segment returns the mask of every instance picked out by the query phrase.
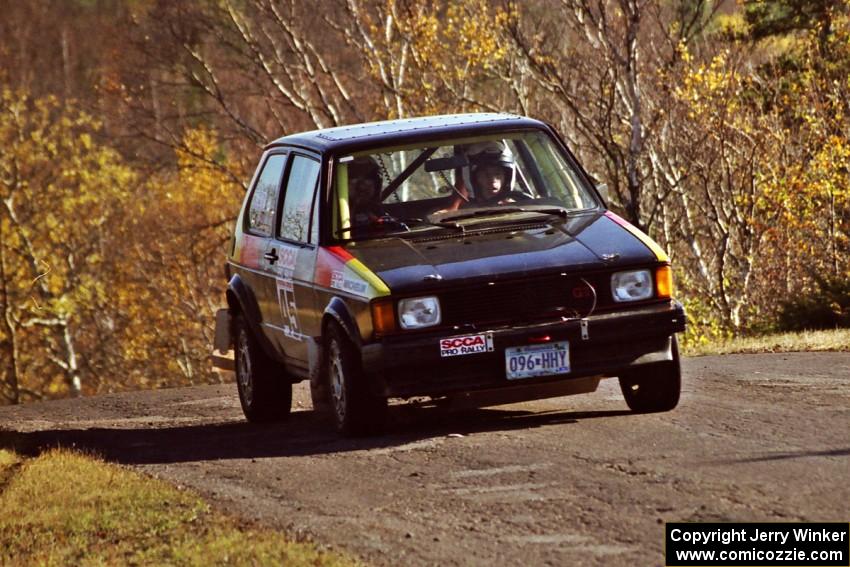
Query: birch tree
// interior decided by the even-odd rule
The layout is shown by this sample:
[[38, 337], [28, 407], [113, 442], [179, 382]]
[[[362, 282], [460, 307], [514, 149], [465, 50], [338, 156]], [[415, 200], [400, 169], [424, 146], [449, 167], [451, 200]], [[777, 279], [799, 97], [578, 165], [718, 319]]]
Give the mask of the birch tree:
[[84, 390], [81, 345], [86, 339], [80, 320], [88, 313], [97, 313], [108, 294], [108, 283], [99, 277], [98, 268], [104, 262], [103, 229], [120, 208], [118, 204], [125, 196], [131, 175], [114, 152], [96, 143], [97, 123], [88, 115], [69, 108], [63, 108], [55, 98], [32, 99], [5, 89], [0, 100], [0, 141], [4, 149], [0, 157], [0, 267], [4, 279], [0, 299], [4, 380], [9, 387], [9, 401], [20, 401], [22, 392], [32, 397], [63, 390], [77, 396]]

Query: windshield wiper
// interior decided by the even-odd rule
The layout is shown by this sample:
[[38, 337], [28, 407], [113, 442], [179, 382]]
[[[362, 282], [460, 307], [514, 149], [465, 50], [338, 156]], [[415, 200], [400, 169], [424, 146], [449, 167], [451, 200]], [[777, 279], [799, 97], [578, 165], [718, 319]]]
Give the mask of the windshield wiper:
[[441, 228], [451, 228], [456, 229], [462, 232], [465, 232], [465, 227], [456, 223], [449, 219], [443, 219], [436, 223], [423, 218], [411, 217], [406, 217], [398, 220], [404, 223], [414, 223]]
[[410, 231], [409, 223], [413, 223], [436, 227], [443, 229], [450, 228], [465, 232], [465, 227], [452, 222], [440, 223], [432, 222], [426, 219], [415, 217], [396, 218], [389, 215], [375, 218], [375, 222], [358, 224], [338, 229], [338, 233], [345, 233], [353, 231], [374, 232], [381, 232], [392, 231], [396, 229], [400, 229], [406, 232]]
[[567, 209], [559, 207], [536, 208], [516, 207], [492, 207], [494, 208], [479, 209], [465, 213], [446, 217], [438, 221], [441, 223], [452, 223], [459, 220], [487, 216], [516, 213], [536, 213], [550, 215], [557, 215], [566, 218], [571, 211]]
[[397, 228], [409, 231], [410, 229], [405, 222], [407, 220], [417, 220], [415, 219], [408, 219], [400, 220], [388, 215], [385, 215], [380, 217], [376, 217], [373, 222], [357, 224], [338, 229], [337, 232], [341, 233], [345, 233], [353, 231], [374, 232], [385, 231], [390, 228]]

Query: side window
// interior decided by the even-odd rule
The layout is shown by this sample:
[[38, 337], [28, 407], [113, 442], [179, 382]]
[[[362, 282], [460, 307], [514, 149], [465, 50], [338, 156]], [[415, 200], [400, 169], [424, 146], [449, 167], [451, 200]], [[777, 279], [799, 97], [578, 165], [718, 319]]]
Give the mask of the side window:
[[319, 243], [319, 206], [320, 208], [319, 200], [320, 192], [316, 190], [316, 196], [313, 203], [313, 213], [311, 222], [311, 226], [310, 243]]
[[250, 231], [267, 236], [271, 235], [274, 212], [283, 169], [286, 159], [286, 155], [272, 155], [267, 160], [257, 182], [248, 210], [248, 227]]
[[304, 242], [308, 242], [311, 211], [311, 206], [319, 173], [320, 165], [318, 161], [304, 156], [295, 155], [292, 160], [287, 180], [282, 211], [280, 218], [278, 235], [282, 238]]

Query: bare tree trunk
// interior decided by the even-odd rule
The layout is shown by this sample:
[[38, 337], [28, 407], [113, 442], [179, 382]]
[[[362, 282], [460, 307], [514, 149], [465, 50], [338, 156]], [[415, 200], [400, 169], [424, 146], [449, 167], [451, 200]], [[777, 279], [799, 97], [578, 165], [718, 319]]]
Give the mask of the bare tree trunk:
[[829, 234], [831, 253], [832, 272], [834, 277], [838, 276], [837, 238], [836, 235], [836, 216], [835, 193], [831, 188], [829, 194], [830, 199], [829, 212]]
[[163, 127], [162, 112], [160, 100], [158, 81], [154, 79], [153, 72], [152, 72], [149, 77], [151, 104], [154, 116], [154, 138], [157, 140], [163, 140]]
[[[81, 377], [75, 348], [70, 328], [70, 322], [67, 315], [58, 315], [51, 318], [32, 316], [15, 325], [22, 327], [42, 327], [57, 333], [62, 341], [64, 352], [61, 356], [54, 352], [48, 355], [48, 359], [62, 369], [65, 374], [67, 384], [72, 395], [77, 397], [81, 392]], [[35, 245], [19, 221], [13, 198], [8, 196], [3, 202], [10, 223], [17, 227], [22, 244], [17, 251], [22, 255], [34, 274], [39, 274], [33, 281], [33, 286], [40, 290], [43, 299], [54, 299], [55, 295], [46, 284], [42, 276], [47, 274], [39, 272], [40, 264], [44, 263], [37, 254]]]
[[69, 43], [69, 36], [67, 26], [63, 25], [61, 33], [61, 45], [62, 61], [63, 77], [64, 95], [66, 99], [70, 99], [72, 95], [71, 72], [71, 67]]
[[70, 392], [73, 397], [77, 397], [81, 395], [82, 385], [79, 367], [75, 348], [69, 325], [67, 320], [65, 320], [62, 335], [66, 353], [66, 379]]
[[4, 222], [0, 218], [0, 311], [2, 315], [2, 324], [5, 336], [0, 342], [0, 356], [2, 368], [2, 378], [9, 391], [7, 397], [12, 404], [18, 404], [20, 400], [20, 388], [17, 349], [17, 328], [15, 324], [10, 303], [7, 275], [7, 261], [3, 226]]
[[623, 82], [623, 86], [629, 117], [630, 138], [626, 160], [629, 200], [625, 204], [629, 218], [640, 229], [645, 231], [649, 228], [643, 221], [641, 213], [643, 186], [640, 169], [640, 161], [643, 153], [644, 137], [642, 118], [642, 104], [638, 71], [638, 50], [637, 37], [640, 30], [641, 8], [638, 2], [633, 0], [623, 0], [620, 5], [624, 11], [626, 20], [625, 55], [624, 59], [625, 67], [625, 78]]

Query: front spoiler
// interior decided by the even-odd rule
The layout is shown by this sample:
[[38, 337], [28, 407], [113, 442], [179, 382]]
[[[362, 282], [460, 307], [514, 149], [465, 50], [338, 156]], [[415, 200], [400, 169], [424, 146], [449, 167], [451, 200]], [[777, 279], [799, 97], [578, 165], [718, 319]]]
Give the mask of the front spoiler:
[[[627, 310], [595, 315], [582, 320], [574, 319], [509, 327], [445, 330], [436, 333], [401, 335], [384, 338], [379, 342], [364, 345], [362, 349], [363, 368], [371, 383], [375, 394], [387, 397], [441, 396], [465, 392], [542, 384], [591, 376], [617, 376], [629, 368], [673, 360], [672, 335], [685, 329], [685, 312], [678, 302], [670, 301]], [[551, 342], [570, 341], [570, 374], [509, 381], [505, 376], [504, 348], [530, 344], [531, 339], [547, 336]], [[486, 333], [493, 337], [493, 351], [446, 358], [440, 358], [439, 339], [457, 335]]]
[[216, 310], [216, 322], [213, 347], [213, 352], [210, 356], [212, 366], [221, 370], [230, 371], [235, 371], [234, 355], [233, 348], [233, 340], [231, 334], [231, 327], [232, 325], [231, 316], [228, 309], [223, 309]]

